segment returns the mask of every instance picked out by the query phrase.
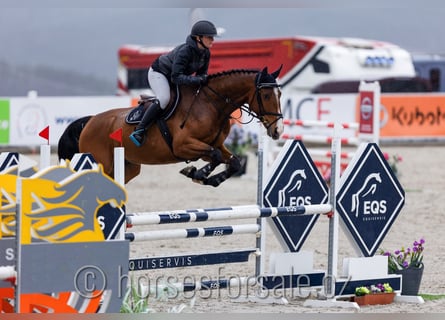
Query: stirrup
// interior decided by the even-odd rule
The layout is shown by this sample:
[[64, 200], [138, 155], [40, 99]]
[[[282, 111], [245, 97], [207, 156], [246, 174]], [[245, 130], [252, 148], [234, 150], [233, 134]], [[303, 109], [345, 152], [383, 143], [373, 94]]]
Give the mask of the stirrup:
[[[129, 137], [132, 142], [138, 147], [139, 147], [143, 144], [144, 140], [144, 129], [139, 129], [137, 130], [136, 130], [132, 133], [131, 133]], [[139, 139], [137, 137], [138, 135]]]

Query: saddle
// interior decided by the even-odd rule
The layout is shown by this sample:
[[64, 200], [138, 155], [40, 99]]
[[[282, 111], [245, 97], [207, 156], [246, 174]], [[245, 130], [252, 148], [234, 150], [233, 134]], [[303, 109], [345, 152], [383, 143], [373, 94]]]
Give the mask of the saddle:
[[[126, 116], [125, 121], [128, 124], [138, 124], [141, 120], [144, 114], [147, 107], [151, 105], [151, 104], [156, 98], [155, 96], [151, 96], [143, 94], [141, 94], [138, 102], [138, 106], [132, 109]], [[179, 87], [175, 85], [175, 90], [171, 90], [171, 98], [169, 103], [160, 116], [160, 119], [167, 120], [171, 117], [179, 104], [180, 100], [180, 94]]]
[[[173, 138], [167, 125], [166, 122], [173, 114], [179, 104], [180, 100], [180, 94], [179, 87], [175, 85], [175, 90], [171, 90], [171, 98], [169, 103], [158, 119], [157, 118], [156, 123], [165, 141], [171, 150], [172, 154], [174, 154], [173, 147]], [[141, 121], [147, 107], [148, 108], [156, 97], [142, 94], [138, 102], [138, 106], [132, 109], [126, 116], [125, 121], [128, 124], [137, 124]], [[180, 160], [186, 160], [178, 158]]]

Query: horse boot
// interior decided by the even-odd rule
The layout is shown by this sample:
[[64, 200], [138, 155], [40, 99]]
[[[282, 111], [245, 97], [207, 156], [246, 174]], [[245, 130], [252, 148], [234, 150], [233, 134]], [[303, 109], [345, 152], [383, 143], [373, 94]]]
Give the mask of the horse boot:
[[135, 129], [133, 133], [129, 137], [134, 144], [139, 147], [144, 143], [146, 131], [157, 118], [160, 113], [161, 113], [162, 109], [160, 106], [159, 101], [156, 99], [147, 109], [144, 114], [142, 119]]

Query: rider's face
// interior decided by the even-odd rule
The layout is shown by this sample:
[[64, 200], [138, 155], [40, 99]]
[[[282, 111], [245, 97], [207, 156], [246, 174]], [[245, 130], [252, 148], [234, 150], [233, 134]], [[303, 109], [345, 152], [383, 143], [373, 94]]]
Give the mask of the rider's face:
[[210, 48], [212, 47], [214, 39], [214, 37], [210, 36], [203, 36], [202, 38], [202, 42], [203, 42], [205, 47]]

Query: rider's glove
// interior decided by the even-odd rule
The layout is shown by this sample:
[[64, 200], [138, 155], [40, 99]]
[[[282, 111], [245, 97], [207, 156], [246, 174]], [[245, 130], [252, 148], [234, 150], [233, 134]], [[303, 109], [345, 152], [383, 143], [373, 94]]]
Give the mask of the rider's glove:
[[208, 80], [208, 76], [205, 74], [197, 76], [200, 78], [200, 84], [203, 85], [207, 84]]

